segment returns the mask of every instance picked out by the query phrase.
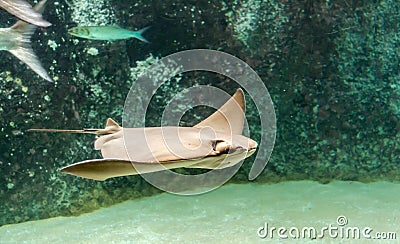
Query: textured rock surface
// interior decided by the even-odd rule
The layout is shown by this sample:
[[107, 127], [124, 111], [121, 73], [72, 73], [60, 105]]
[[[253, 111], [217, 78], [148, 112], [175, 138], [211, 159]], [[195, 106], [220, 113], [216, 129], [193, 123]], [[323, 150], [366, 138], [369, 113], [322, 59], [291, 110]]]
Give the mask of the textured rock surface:
[[[277, 114], [277, 139], [272, 157], [264, 172], [256, 181], [280, 181], [294, 179], [308, 179], [326, 182], [334, 179], [367, 181], [400, 179], [399, 67], [398, 16], [399, 2], [387, 0], [378, 3], [355, 1], [350, 6], [347, 1], [221, 1], [217, 3], [202, 1], [191, 3], [180, 1], [169, 3], [162, 1], [96, 1], [51, 1], [43, 16], [54, 25], [46, 29], [38, 29], [32, 38], [33, 48], [55, 82], [50, 83], [41, 79], [9, 53], [1, 52], [2, 67], [0, 71], [0, 172], [1, 224], [12, 223], [61, 215], [75, 215], [129, 199], [153, 194], [159, 191], [137, 176], [113, 179], [100, 183], [60, 174], [58, 168], [84, 159], [100, 157], [99, 153], [93, 150], [93, 137], [88, 135], [35, 134], [24, 132], [31, 127], [74, 128], [103, 127], [108, 116], [121, 121], [124, 102], [129, 89], [140, 71], [156, 59], [178, 51], [194, 48], [216, 49], [230, 53], [246, 61], [263, 79], [272, 96]], [[148, 114], [148, 125], [159, 125], [159, 115], [167, 102], [178, 91], [196, 84], [208, 84], [222, 88], [231, 94], [238, 87], [233, 81], [211, 74], [200, 72], [189, 74], [167, 83], [157, 92]], [[77, 39], [67, 34], [67, 29], [78, 24], [118, 24], [123, 27], [137, 29], [147, 26], [153, 26], [145, 35], [152, 43], [148, 44], [135, 40], [104, 42]], [[260, 139], [258, 112], [249, 100], [247, 115], [253, 139]], [[185, 115], [182, 125], [190, 125], [207, 115], [206, 111], [200, 110], [191, 115]], [[251, 157], [234, 178], [234, 182], [247, 182], [247, 174], [250, 168]], [[15, 22], [14, 18], [1, 10], [0, 15], [1, 28], [10, 26]]]

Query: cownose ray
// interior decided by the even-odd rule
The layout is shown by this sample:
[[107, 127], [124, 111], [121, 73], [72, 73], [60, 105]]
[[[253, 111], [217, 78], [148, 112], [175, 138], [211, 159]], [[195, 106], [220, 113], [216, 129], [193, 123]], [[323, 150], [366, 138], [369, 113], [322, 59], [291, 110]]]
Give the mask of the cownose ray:
[[30, 131], [79, 133], [92, 133], [98, 136], [95, 142], [95, 149], [100, 150], [104, 159], [92, 159], [72, 164], [62, 168], [61, 172], [90, 179], [102, 181], [109, 178], [121, 176], [133, 175], [183, 167], [188, 168], [221, 169], [233, 166], [254, 153], [258, 144], [253, 140], [242, 135], [245, 112], [245, 103], [243, 91], [239, 88], [232, 97], [214, 113], [204, 120], [192, 127], [178, 127], [174, 126], [135, 128], [122, 128], [113, 120], [109, 118], [104, 129], [65, 130], [51, 129], [30, 129]]
[[0, 0], [0, 7], [4, 9], [11, 14], [24, 21], [32, 24], [35, 25], [43, 27], [47, 27], [51, 25], [52, 24], [42, 18], [42, 13], [35, 11], [29, 3], [24, 0]]
[[[5, 50], [10, 52], [20, 60], [31, 68], [35, 72], [40, 76], [46, 80], [52, 81], [36, 55], [32, 49], [30, 39], [35, 30], [38, 27], [21, 20], [18, 20], [12, 27], [8, 28], [0, 28], [0, 50]], [[42, 0], [35, 5], [33, 9], [39, 13], [43, 13], [47, 0]]]

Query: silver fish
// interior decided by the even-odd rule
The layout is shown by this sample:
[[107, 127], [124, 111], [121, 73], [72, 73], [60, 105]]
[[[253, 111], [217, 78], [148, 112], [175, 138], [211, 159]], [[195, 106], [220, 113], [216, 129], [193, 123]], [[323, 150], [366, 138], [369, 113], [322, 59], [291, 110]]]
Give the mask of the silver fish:
[[78, 26], [72, 28], [68, 30], [68, 34], [78, 37], [87, 39], [96, 40], [102, 40], [111, 41], [135, 38], [147, 43], [150, 43], [141, 35], [151, 27], [149, 26], [141, 29], [137, 31], [133, 31], [122, 28], [118, 26]]
[[[30, 43], [30, 39], [36, 28], [36, 26], [20, 20], [10, 28], [0, 28], [0, 50], [5, 50], [10, 52], [19, 59], [26, 64], [35, 72], [44, 79], [52, 82], [52, 80], [45, 70], [42, 66], [38, 58], [35, 54], [32, 48]], [[40, 13], [42, 13], [44, 9], [47, 0], [43, 0], [35, 5], [34, 9]]]
[[0, 7], [4, 9], [8, 12], [20, 19], [32, 24], [43, 27], [47, 27], [51, 25], [52, 24], [42, 18], [42, 14], [34, 10], [31, 5], [27, 2], [23, 0], [0, 0]]

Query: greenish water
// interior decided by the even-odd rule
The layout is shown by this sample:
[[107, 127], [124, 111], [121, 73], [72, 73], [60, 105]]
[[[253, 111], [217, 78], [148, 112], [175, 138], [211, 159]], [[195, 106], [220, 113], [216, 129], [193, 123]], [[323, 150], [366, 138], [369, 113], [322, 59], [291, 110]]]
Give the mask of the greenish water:
[[[394, 243], [400, 239], [400, 210], [398, 206], [400, 199], [400, 184], [381, 182], [372, 183], [344, 182], [338, 181], [327, 184], [321, 184], [310, 181], [299, 181], [274, 184], [230, 184], [203, 195], [184, 197], [164, 193], [156, 196], [124, 202], [120, 204], [76, 217], [60, 217], [0, 227], [0, 243], [52, 243], [56, 242], [71, 243], [168, 243], [176, 242], [195, 243], [253, 243], [269, 241], [284, 241], [278, 235], [276, 231], [262, 239], [257, 234], [258, 229], [268, 223], [269, 231], [271, 227], [290, 229], [294, 227], [300, 230], [304, 227], [314, 227], [319, 235], [321, 229], [330, 225], [339, 229], [338, 217], [343, 216], [348, 219], [342, 228], [358, 228], [362, 230], [370, 226], [369, 236], [374, 237], [378, 232], [395, 233], [394, 240], [378, 240], [384, 243]], [[335, 237], [335, 232], [330, 236], [326, 231], [324, 236], [315, 241], [326, 243], [353, 243], [354, 239]], [[310, 242], [307, 234], [306, 238], [294, 239], [288, 236], [288, 240], [296, 240], [302, 242]], [[356, 237], [358, 243], [364, 243], [368, 238], [361, 236], [359, 241]]]

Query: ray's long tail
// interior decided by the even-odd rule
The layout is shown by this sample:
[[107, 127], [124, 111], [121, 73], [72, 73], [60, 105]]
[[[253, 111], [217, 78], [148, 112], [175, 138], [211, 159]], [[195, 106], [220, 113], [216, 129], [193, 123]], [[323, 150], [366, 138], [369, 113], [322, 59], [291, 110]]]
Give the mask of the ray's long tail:
[[54, 133], [52, 132], [59, 133], [79, 133], [94, 134], [98, 134], [98, 130], [99, 131], [103, 129], [84, 129], [80, 130], [62, 129], [29, 129], [28, 132], [44, 132], [49, 133], [47, 132]]

